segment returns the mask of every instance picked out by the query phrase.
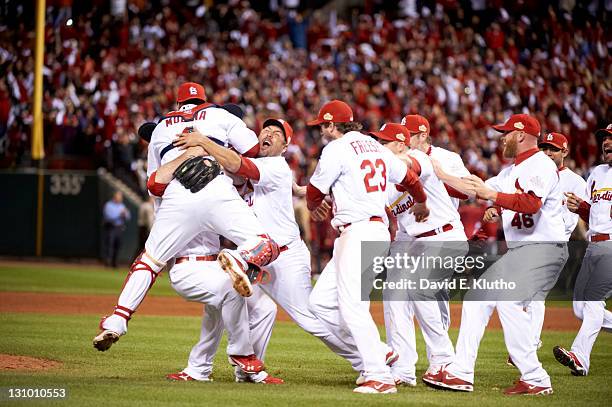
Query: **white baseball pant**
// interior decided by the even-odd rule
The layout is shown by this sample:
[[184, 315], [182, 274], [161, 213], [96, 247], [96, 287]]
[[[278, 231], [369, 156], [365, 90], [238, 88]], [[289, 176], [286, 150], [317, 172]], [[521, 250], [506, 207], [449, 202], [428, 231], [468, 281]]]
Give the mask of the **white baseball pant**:
[[[249, 338], [249, 315], [245, 299], [234, 290], [231, 280], [216, 261], [186, 261], [172, 267], [169, 272], [171, 284], [177, 293], [187, 300], [205, 304], [206, 316], [211, 315], [202, 328], [203, 333], [218, 325], [227, 329], [228, 333], [228, 342], [227, 351], [228, 355], [250, 355], [254, 353], [254, 349]], [[214, 355], [220, 341], [208, 337], [206, 340], [214, 350]]]
[[484, 300], [472, 301], [469, 297], [469, 291], [463, 303], [461, 324], [456, 349], [456, 361], [445, 368], [448, 372], [463, 380], [474, 383], [474, 369], [479, 345], [493, 310], [497, 308], [504, 335], [505, 342], [510, 356], [521, 373], [521, 380], [529, 384], [545, 387], [551, 387], [550, 378], [537, 357], [537, 346], [533, 340], [524, 340], [526, 332], [531, 332], [531, 319], [524, 309], [524, 303], [532, 300], [536, 293], [545, 293], [553, 287], [568, 256], [566, 245], [552, 244], [529, 244], [511, 249], [480, 276], [489, 281], [497, 281], [503, 279], [513, 282], [513, 275], [517, 280], [530, 281], [531, 292], [513, 293], [517, 300]]
[[612, 313], [605, 309], [606, 305], [605, 299], [609, 298], [612, 294], [612, 242], [605, 241], [603, 242], [591, 242], [588, 246], [576, 282], [574, 292], [574, 309], [577, 316], [583, 321], [580, 329], [572, 345], [571, 350], [576, 356], [588, 374], [590, 366], [590, 354], [601, 328], [608, 331], [612, 330]]
[[289, 243], [287, 250], [282, 252], [276, 260], [265, 267], [270, 273], [270, 281], [265, 284], [259, 285], [261, 289], [269, 295], [280, 307], [284, 309], [295, 322], [305, 331], [318, 338], [335, 353], [349, 361], [355, 370], [360, 371], [362, 367], [361, 359], [355, 346], [348, 346], [329, 330], [309, 309], [309, 298], [312, 290], [311, 275], [311, 259], [309, 250], [302, 239]]
[[[419, 293], [418, 298], [410, 298], [410, 292], [405, 292], [408, 300], [390, 299], [384, 301], [384, 312], [387, 337], [387, 343], [399, 353], [399, 358], [392, 368], [393, 377], [403, 381], [411, 381], [417, 378], [415, 367], [418, 360], [414, 320], [415, 315], [420, 326], [426, 346], [427, 357], [430, 367], [435, 368], [452, 362], [455, 356], [453, 345], [448, 335], [448, 329], [450, 325], [450, 309], [448, 301], [439, 300], [434, 296], [422, 299], [423, 295], [434, 294], [426, 292]], [[431, 257], [448, 255], [459, 256], [465, 255], [468, 249], [464, 230], [458, 228], [433, 236], [421, 238], [410, 241], [396, 241], [391, 244], [390, 257], [406, 253], [410, 255], [419, 256], [423, 255]], [[435, 272], [429, 277], [437, 280], [442, 276]], [[388, 279], [393, 277], [393, 269], [388, 269]], [[426, 272], [422, 269], [416, 271], [417, 277]], [[448, 277], [452, 276], [454, 270], [449, 270]]]
[[[228, 333], [228, 344], [229, 346], [230, 333], [228, 325], [224, 323], [224, 313], [217, 308], [205, 305], [199, 341], [193, 347], [189, 355], [187, 367], [182, 371], [197, 380], [204, 380], [210, 377], [213, 369], [213, 361], [223, 334], [224, 326]], [[256, 286], [254, 286], [253, 295], [245, 299], [248, 316], [248, 331], [243, 338], [250, 338], [254, 353], [258, 359], [263, 360], [271, 335], [277, 311], [276, 304]], [[238, 376], [242, 373], [237, 371]]]
[[377, 241], [390, 242], [389, 233], [384, 223], [372, 221], [360, 221], [346, 227], [335, 241], [332, 259], [327, 264], [310, 295], [310, 309], [326, 326], [349, 346], [355, 345], [363, 363], [363, 373], [366, 380], [373, 380], [390, 384], [394, 383], [390, 369], [385, 363], [387, 348], [385, 344], [381, 342], [377, 327], [369, 311], [369, 302], [361, 299], [361, 241]]

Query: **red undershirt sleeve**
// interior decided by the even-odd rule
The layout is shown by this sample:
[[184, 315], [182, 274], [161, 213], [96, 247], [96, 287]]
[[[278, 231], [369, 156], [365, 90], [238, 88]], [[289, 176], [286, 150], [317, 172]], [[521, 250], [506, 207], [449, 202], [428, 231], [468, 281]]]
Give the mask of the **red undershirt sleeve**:
[[160, 197], [163, 195], [168, 184], [160, 183], [155, 182], [156, 171], [152, 173], [147, 182], [147, 188], [150, 192], [152, 195]]
[[415, 202], [420, 203], [425, 202], [427, 198], [422, 185], [417, 174], [411, 169], [408, 169], [406, 175], [400, 184], [398, 184], [398, 190], [403, 191], [408, 191], [410, 195], [414, 198]]
[[306, 196], [308, 209], [312, 211], [318, 207], [324, 199], [325, 195], [316, 187], [309, 183], [307, 186]]
[[444, 184], [445, 187], [450, 197], [455, 198], [462, 200], [464, 200], [468, 199], [468, 195], [464, 194], [452, 187], [446, 184]]
[[494, 204], [502, 208], [511, 210], [516, 212], [528, 214], [534, 214], [539, 211], [542, 205], [541, 199], [532, 192], [531, 191], [526, 193], [504, 193], [498, 192], [496, 200]]
[[260, 146], [258, 142], [256, 145], [255, 145], [250, 149], [241, 155], [246, 157], [255, 158], [257, 157], [260, 149]]
[[235, 174], [252, 180], [259, 181], [261, 175], [258, 168], [253, 161], [245, 157], [241, 157], [241, 164], [239, 170]]
[[588, 224], [589, 222], [591, 205], [587, 202], [583, 200], [580, 204], [577, 212], [581, 219]]

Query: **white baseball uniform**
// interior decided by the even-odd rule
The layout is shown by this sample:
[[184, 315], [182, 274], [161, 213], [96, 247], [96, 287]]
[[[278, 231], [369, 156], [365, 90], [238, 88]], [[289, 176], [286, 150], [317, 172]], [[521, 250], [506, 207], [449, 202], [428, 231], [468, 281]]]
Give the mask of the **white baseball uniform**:
[[[255, 216], [238, 194], [229, 177], [221, 173], [198, 193], [192, 193], [176, 180], [172, 180], [166, 187], [163, 199], [159, 205], [153, 226], [145, 245], [145, 252], [133, 265], [119, 298], [115, 312], [102, 323], [102, 327], [123, 334], [127, 331], [127, 322], [144, 298], [148, 290], [166, 263], [175, 257], [190, 242], [201, 233], [210, 232], [224, 236], [237, 244], [239, 250], [244, 249], [248, 251], [262, 242], [265, 231]], [[233, 146], [239, 153], [247, 152], [258, 144], [257, 137], [241, 120], [227, 111], [208, 104], [198, 106], [186, 105], [181, 112], [173, 112], [159, 122], [153, 132], [149, 146], [149, 176], [162, 165], [180, 156], [183, 152], [173, 147], [172, 142], [185, 128], [190, 126], [214, 139], [220, 144]]]
[[[564, 167], [559, 170], [559, 180], [561, 193], [572, 192], [576, 195], [585, 200], [586, 183], [584, 179], [566, 167]], [[531, 301], [525, 308], [531, 319], [531, 326], [535, 343], [539, 347], [541, 343], [540, 338], [543, 326], [545, 315], [545, 301]], [[579, 215], [568, 210], [564, 194], [562, 204], [563, 215], [562, 215], [565, 228], [565, 236], [568, 241], [579, 220]]]
[[382, 220], [385, 216], [386, 190], [403, 181], [407, 173], [406, 165], [375, 140], [359, 132], [351, 131], [325, 145], [314, 174], [309, 183], [324, 194], [332, 194], [334, 201], [334, 215], [331, 225], [340, 231], [340, 236], [335, 240], [332, 259], [328, 262], [310, 296], [310, 309], [337, 337], [353, 339], [362, 360], [365, 379], [391, 384], [395, 383], [389, 368], [385, 363], [387, 349], [381, 341], [376, 325], [369, 311], [369, 302], [361, 299], [361, 280], [360, 257], [362, 241], [376, 241], [389, 242], [390, 238], [388, 230]]
[[[452, 151], [436, 146], [430, 146], [427, 152], [428, 155], [439, 163], [443, 171], [450, 175], [461, 178], [471, 175], [465, 166], [460, 155]], [[450, 197], [456, 210], [459, 206], [460, 202], [458, 198]]]
[[606, 310], [606, 300], [612, 292], [612, 240], [604, 240], [598, 241], [592, 240], [594, 235], [608, 235], [608, 239], [612, 239], [612, 165], [603, 164], [596, 167], [590, 175], [586, 183], [587, 202], [591, 205], [589, 213], [589, 244], [574, 288], [574, 311], [577, 317], [583, 321], [580, 329], [572, 345], [571, 350], [576, 356], [588, 374], [590, 366], [590, 355], [595, 341], [601, 328], [612, 332], [612, 312]]
[[562, 198], [556, 165], [545, 154], [534, 149], [520, 155], [511, 166], [503, 169], [499, 175], [486, 181], [487, 185], [499, 192], [512, 193], [532, 193], [542, 201], [542, 207], [533, 215], [525, 214], [506, 209], [502, 211], [503, 226], [509, 251], [482, 274], [481, 279], [488, 281], [507, 281], [526, 282], [519, 292], [508, 290], [500, 292], [490, 291], [479, 296], [471, 289], [466, 295], [463, 305], [460, 331], [456, 347], [456, 360], [444, 370], [463, 380], [473, 383], [475, 362], [480, 341], [493, 310], [497, 309], [504, 333], [505, 342], [511, 358], [521, 373], [521, 380], [531, 385], [551, 387], [550, 378], [538, 360], [536, 344], [532, 341], [525, 341], [525, 332], [530, 332], [530, 317], [523, 309], [526, 302], [535, 299], [544, 299], [549, 290], [553, 287], [568, 256], [566, 244], [553, 242], [566, 241], [564, 231], [561, 203]]
[[[456, 242], [464, 247], [460, 248], [461, 253], [453, 253], [453, 255], [463, 255], [467, 250], [467, 241], [459, 215], [443, 184], [435, 174], [431, 161], [425, 153], [412, 149], [407, 154], [415, 160], [420, 168], [419, 178], [428, 197], [429, 218], [425, 222], [417, 223], [414, 216], [407, 211], [414, 205], [414, 200], [409, 193], [400, 191], [396, 188], [388, 188], [388, 203], [391, 210], [397, 218], [398, 228], [395, 241], [391, 243], [390, 256], [407, 253], [417, 256], [424, 254], [428, 256], [445, 256], [443, 244], [429, 243], [424, 242]], [[433, 293], [417, 292], [406, 293], [408, 300], [386, 296], [384, 303], [385, 324], [388, 344], [399, 353], [399, 360], [391, 367], [394, 379], [409, 382], [416, 379], [415, 367], [418, 357], [416, 350], [414, 319], [415, 313], [426, 344], [428, 358], [431, 368], [451, 363], [454, 357], [454, 349], [447, 332], [450, 321], [450, 313], [447, 300], [435, 297]], [[435, 280], [452, 277], [453, 270], [431, 273], [432, 270], [421, 269], [417, 271], [417, 278]], [[387, 270], [387, 279], [393, 279], [394, 270], [391, 268]], [[420, 236], [423, 234], [431, 234], [431, 236]]]

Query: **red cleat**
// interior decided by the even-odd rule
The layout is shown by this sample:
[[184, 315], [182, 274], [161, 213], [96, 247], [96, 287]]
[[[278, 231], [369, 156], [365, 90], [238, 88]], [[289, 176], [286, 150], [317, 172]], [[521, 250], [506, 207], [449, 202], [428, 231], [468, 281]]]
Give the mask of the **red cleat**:
[[187, 373], [183, 372], [177, 372], [179, 373], [175, 373], [166, 375], [166, 379], [173, 381], [202, 381], [207, 382], [212, 381], [212, 378], [208, 378], [200, 380], [194, 378], [188, 375]]
[[251, 374], [258, 373], [264, 370], [264, 363], [260, 360], [253, 354], [247, 356], [233, 355], [229, 355], [228, 358], [229, 363], [233, 366], [238, 366], [244, 373]]
[[284, 380], [280, 378], [269, 375], [266, 378], [261, 381], [255, 383], [270, 384], [276, 384], [276, 385], [280, 384], [284, 384]]
[[550, 395], [554, 393], [552, 387], [543, 387], [529, 384], [523, 381], [519, 380], [513, 387], [507, 388], [504, 392], [505, 395]]
[[429, 386], [437, 389], [458, 391], [469, 392], [473, 392], [473, 384], [467, 381], [461, 379], [449, 373], [442, 368], [440, 371], [434, 374], [426, 374], [421, 378], [425, 384]]
[[390, 394], [397, 393], [397, 389], [395, 384], [388, 384], [377, 381], [367, 381], [352, 391], [356, 393], [367, 394]]
[[563, 365], [568, 367], [571, 371], [572, 375], [577, 376], [586, 376], [587, 372], [573, 352], [569, 351], [564, 348], [556, 345], [553, 349], [553, 353], [556, 360]]

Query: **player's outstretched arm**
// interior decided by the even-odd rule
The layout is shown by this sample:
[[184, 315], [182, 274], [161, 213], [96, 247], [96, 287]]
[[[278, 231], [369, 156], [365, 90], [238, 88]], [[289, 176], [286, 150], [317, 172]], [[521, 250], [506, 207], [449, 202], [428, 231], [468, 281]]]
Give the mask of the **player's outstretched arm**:
[[183, 154], [171, 161], [160, 166], [155, 174], [154, 182], [160, 184], [167, 184], [174, 178], [173, 174], [180, 165], [191, 157], [200, 156], [204, 155], [204, 151], [199, 147], [188, 147]]
[[196, 131], [194, 132], [181, 134], [177, 140], [173, 141], [173, 144], [181, 149], [190, 148], [197, 146], [202, 148], [220, 164], [227, 172], [236, 173], [240, 169], [242, 162], [241, 156], [237, 153], [229, 149], [219, 145], [204, 135]]
[[465, 178], [471, 185], [474, 189], [478, 198], [491, 201], [497, 206], [517, 212], [529, 214], [534, 214], [539, 211], [542, 206], [542, 200], [531, 191], [527, 192], [507, 193], [499, 192], [491, 188], [481, 179], [474, 175]]
[[[449, 174], [445, 172], [439, 162], [435, 159], [431, 159], [432, 164], [435, 173], [438, 178], [444, 183], [448, 191], [448, 187], [452, 188], [460, 193], [467, 195], [467, 197], [475, 197], [475, 192], [473, 186], [464, 178], [460, 178]], [[464, 198], [459, 196], [458, 196], [453, 197]]]

